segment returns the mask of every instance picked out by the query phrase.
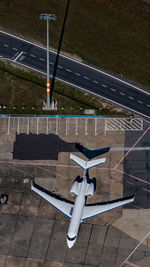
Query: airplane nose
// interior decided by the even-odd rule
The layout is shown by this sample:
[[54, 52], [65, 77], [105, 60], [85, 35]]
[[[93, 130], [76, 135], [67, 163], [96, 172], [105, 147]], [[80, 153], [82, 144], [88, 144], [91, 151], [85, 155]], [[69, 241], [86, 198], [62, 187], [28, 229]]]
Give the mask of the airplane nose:
[[67, 242], [68, 248], [71, 248], [74, 244], [76, 240], [76, 236], [75, 235], [72, 239], [71, 237], [67, 235]]
[[69, 241], [67, 238], [67, 242], [68, 248], [70, 248], [74, 245], [75, 241]]

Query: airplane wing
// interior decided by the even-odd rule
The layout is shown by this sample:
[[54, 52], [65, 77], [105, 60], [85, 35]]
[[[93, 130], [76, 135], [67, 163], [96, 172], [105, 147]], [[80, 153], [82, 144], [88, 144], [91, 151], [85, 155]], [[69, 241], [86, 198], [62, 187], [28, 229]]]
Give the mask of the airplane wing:
[[71, 219], [72, 214], [74, 205], [73, 203], [69, 203], [69, 200], [68, 202], [64, 200], [61, 200], [53, 196], [50, 196], [54, 194], [49, 193], [48, 195], [48, 191], [36, 184], [32, 182], [31, 183], [31, 190], [32, 190], [39, 195], [44, 199], [50, 204], [63, 214], [63, 215], [69, 219]]
[[130, 203], [134, 201], [134, 196], [129, 196], [131, 197], [122, 198], [107, 202], [93, 205], [92, 204], [90, 205], [85, 206], [83, 212], [82, 221], [84, 221], [94, 217], [98, 215], [111, 210], [119, 207]]

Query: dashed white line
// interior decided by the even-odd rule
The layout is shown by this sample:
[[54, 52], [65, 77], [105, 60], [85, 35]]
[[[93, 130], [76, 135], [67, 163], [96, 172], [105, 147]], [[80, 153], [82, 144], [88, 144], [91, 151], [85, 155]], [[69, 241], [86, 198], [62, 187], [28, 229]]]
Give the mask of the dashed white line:
[[66, 69], [66, 71], [71, 72], [73, 72], [69, 69]]
[[98, 82], [94, 80], [92, 81], [97, 84]]
[[41, 61], [46, 61], [42, 58], [40, 58]]
[[150, 107], [150, 105], [147, 104], [146, 106]]
[[19, 49], [13, 47], [12, 49], [16, 51]]
[[132, 101], [134, 98], [130, 96], [129, 97]]
[[121, 92], [119, 93], [124, 96], [125, 94]]
[[89, 80], [89, 78], [85, 76], [83, 77], [88, 80]]
[[103, 84], [102, 85], [103, 87], [107, 87], [107, 85]]
[[113, 88], [109, 88], [111, 89], [110, 90], [115, 91], [117, 90]]
[[130, 182], [126, 182], [129, 184], [134, 185], [134, 183]]
[[76, 75], [81, 76], [79, 73], [75, 73]]
[[59, 65], [57, 65], [59, 66], [57, 67], [62, 69], [63, 67]]
[[9, 45], [5, 44], [2, 46], [9, 47]]
[[36, 56], [32, 54], [31, 53], [31, 57], [35, 58]]
[[150, 190], [146, 189], [147, 188], [142, 188], [142, 190], [149, 192], [150, 192]]
[[143, 102], [138, 100], [137, 102], [141, 104], [143, 104]]
[[53, 65], [53, 63], [51, 61], [49, 64]]

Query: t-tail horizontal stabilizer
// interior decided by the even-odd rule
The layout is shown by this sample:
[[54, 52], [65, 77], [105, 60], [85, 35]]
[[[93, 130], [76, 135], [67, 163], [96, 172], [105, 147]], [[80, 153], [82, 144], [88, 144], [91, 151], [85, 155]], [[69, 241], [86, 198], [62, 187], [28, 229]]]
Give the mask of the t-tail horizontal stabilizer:
[[99, 149], [89, 149], [77, 143], [76, 145], [75, 145], [78, 150], [85, 156], [90, 160], [94, 158], [95, 157], [99, 156], [109, 151], [110, 149], [110, 147], [103, 148]]
[[85, 170], [87, 170], [93, 167], [105, 162], [106, 158], [103, 158], [95, 160], [89, 161], [85, 161], [78, 157], [72, 154], [70, 154], [70, 159], [71, 159], [76, 163], [82, 168]]

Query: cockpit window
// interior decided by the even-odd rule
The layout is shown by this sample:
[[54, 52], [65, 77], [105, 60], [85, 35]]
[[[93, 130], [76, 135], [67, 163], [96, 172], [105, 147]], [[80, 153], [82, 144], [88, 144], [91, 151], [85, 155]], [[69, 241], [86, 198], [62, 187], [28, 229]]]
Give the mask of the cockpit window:
[[75, 240], [76, 236], [72, 238], [71, 238], [67, 235], [68, 240], [71, 241]]

